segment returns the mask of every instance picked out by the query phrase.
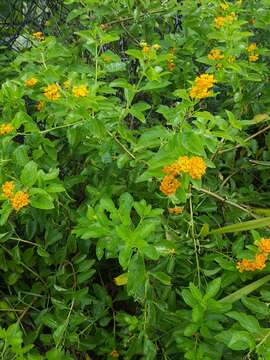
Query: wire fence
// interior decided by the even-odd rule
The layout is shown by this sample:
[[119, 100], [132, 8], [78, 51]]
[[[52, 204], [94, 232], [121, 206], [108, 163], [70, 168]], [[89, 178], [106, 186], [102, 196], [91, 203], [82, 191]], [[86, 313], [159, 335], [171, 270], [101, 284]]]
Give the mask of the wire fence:
[[43, 31], [46, 23], [52, 16], [56, 14], [60, 22], [64, 21], [67, 15], [68, 11], [62, 0], [30, 0], [26, 1], [20, 0], [0, 0], [0, 46], [8, 47], [10, 49], [19, 51], [23, 47], [27, 47], [29, 40], [26, 34], [38, 31]]

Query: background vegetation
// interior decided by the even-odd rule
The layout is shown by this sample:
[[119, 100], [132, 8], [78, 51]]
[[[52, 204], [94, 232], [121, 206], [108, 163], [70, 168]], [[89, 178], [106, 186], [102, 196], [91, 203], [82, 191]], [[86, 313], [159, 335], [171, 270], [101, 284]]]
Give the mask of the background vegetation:
[[268, 255], [270, 251], [270, 192], [269, 187], [270, 147], [269, 122], [270, 96], [269, 75], [270, 1], [170, 0], [67, 0], [63, 2], [25, 1], [7, 27], [10, 10], [6, 1], [0, 2], [1, 16], [0, 162], [1, 205], [0, 216], [0, 360], [139, 359], [190, 359], [194, 360], [237, 359], [270, 359], [270, 282]]

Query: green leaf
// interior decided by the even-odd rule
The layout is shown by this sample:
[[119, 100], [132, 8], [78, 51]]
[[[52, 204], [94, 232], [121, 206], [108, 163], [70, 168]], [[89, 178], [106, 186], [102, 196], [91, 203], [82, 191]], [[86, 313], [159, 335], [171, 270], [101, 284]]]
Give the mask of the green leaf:
[[253, 337], [246, 331], [228, 330], [227, 331], [223, 331], [214, 337], [219, 341], [226, 344], [230, 349], [235, 350], [242, 350], [253, 349], [255, 345], [255, 341]]
[[134, 297], [134, 298], [142, 301], [144, 299], [145, 293], [145, 283], [146, 277], [144, 260], [142, 256], [137, 254], [135, 254], [131, 259], [128, 270], [128, 280], [127, 287], [128, 293], [129, 295]]
[[21, 173], [20, 179], [23, 185], [30, 187], [34, 185], [37, 179], [37, 164], [33, 161], [31, 161], [26, 164]]
[[144, 123], [145, 121], [145, 117], [143, 113], [145, 111], [151, 107], [150, 105], [144, 102], [139, 102], [133, 105], [132, 105], [129, 111], [131, 114], [142, 122]]
[[220, 300], [219, 301], [221, 302], [232, 303], [239, 300], [244, 296], [247, 295], [256, 290], [263, 285], [269, 281], [270, 281], [270, 275], [267, 275], [262, 278], [258, 280], [253, 282], [250, 284], [236, 291]]
[[220, 289], [221, 285], [221, 277], [219, 277], [210, 282], [207, 287], [205, 297], [208, 298], [214, 298], [218, 293]]
[[218, 234], [229, 233], [245, 231], [259, 228], [269, 226], [270, 222], [270, 217], [264, 217], [266, 218], [262, 218], [245, 222], [244, 222], [237, 224], [230, 225], [216, 229], [211, 230], [209, 234]]
[[53, 199], [52, 198], [45, 190], [38, 188], [32, 188], [30, 191], [30, 202], [32, 207], [45, 210], [53, 209], [54, 207]]
[[235, 311], [231, 311], [226, 314], [228, 316], [239, 322], [239, 323], [243, 328], [251, 333], [258, 334], [260, 334], [261, 330], [261, 329], [260, 325], [258, 321], [254, 316], [248, 315], [242, 312]]
[[265, 303], [254, 297], [251, 297], [243, 296], [241, 299], [242, 304], [252, 312], [255, 314], [259, 315], [263, 318], [264, 317], [268, 317], [270, 314], [270, 310], [268, 306]]
[[154, 271], [156, 272], [151, 271], [150, 273], [149, 271], [149, 274], [158, 280], [163, 284], [168, 286], [171, 285], [171, 277], [164, 273], [165, 272], [159, 271]]
[[148, 82], [145, 86], [144, 86], [137, 91], [139, 92], [141, 91], [154, 90], [166, 87], [172, 83], [166, 80], [161, 81], [163, 82], [153, 81]]

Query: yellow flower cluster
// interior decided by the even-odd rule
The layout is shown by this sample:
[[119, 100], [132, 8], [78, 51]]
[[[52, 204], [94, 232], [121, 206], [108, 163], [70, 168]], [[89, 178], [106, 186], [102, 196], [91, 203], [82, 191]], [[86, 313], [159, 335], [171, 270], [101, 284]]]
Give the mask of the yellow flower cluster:
[[237, 262], [237, 267], [240, 272], [249, 271], [261, 270], [266, 266], [266, 262], [270, 253], [270, 239], [261, 239], [258, 244], [258, 252], [255, 256], [254, 260], [242, 259], [241, 261]]
[[77, 86], [74, 86], [72, 92], [75, 97], [86, 97], [88, 93], [88, 90], [86, 85], [81, 85]]
[[57, 83], [49, 85], [44, 89], [44, 95], [50, 100], [56, 100], [61, 97], [60, 91], [60, 87]]
[[35, 39], [40, 41], [43, 40], [44, 40], [44, 34], [43, 33], [39, 31], [40, 32], [34, 32], [32, 35]]
[[247, 47], [247, 51], [249, 54], [249, 62], [256, 62], [258, 60], [259, 56], [257, 51], [257, 47], [256, 43], [252, 43]]
[[236, 19], [236, 14], [233, 12], [231, 12], [231, 13], [225, 16], [219, 16], [214, 19], [214, 24], [217, 29], [219, 29], [226, 25], [232, 24]]
[[201, 74], [200, 76], [196, 77], [195, 82], [195, 84], [191, 89], [189, 93], [189, 94], [191, 98], [200, 99], [204, 98], [209, 96], [210, 94], [209, 90], [214, 86], [214, 84], [216, 81], [213, 74]]
[[213, 51], [212, 49], [208, 55], [208, 59], [213, 60], [222, 60], [224, 58], [224, 54], [223, 56], [221, 50], [217, 49], [213, 49]]
[[4, 195], [10, 202], [14, 210], [18, 211], [23, 207], [27, 206], [29, 203], [29, 196], [27, 192], [19, 191], [15, 192], [15, 195], [14, 192], [14, 183], [11, 181], [6, 181], [2, 186], [2, 191]]
[[12, 124], [8, 123], [3, 123], [5, 124], [1, 124], [0, 127], [0, 136], [9, 134], [10, 133], [14, 130], [14, 128]]
[[37, 79], [35, 78], [32, 78], [25, 80], [25, 84], [27, 87], [31, 87], [35, 86], [36, 82], [37, 84]]

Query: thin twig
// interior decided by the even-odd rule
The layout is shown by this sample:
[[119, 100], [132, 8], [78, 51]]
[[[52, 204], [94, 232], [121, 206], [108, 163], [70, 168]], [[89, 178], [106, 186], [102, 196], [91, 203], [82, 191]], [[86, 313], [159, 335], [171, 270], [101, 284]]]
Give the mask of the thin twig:
[[228, 200], [221, 196], [215, 193], [205, 189], [193, 187], [194, 189], [198, 191], [206, 194], [213, 197], [222, 202], [237, 208], [247, 213], [251, 216], [256, 219], [258, 218], [258, 216], [251, 212], [248, 207], [244, 206], [245, 205], [240, 205], [230, 200]]
[[[245, 139], [244, 142], [245, 143], [251, 140], [261, 134], [270, 129], [270, 125], [267, 126], [254, 134]], [[218, 154], [222, 154], [229, 151], [238, 149], [239, 148], [243, 146], [244, 145], [239, 144], [235, 146], [228, 149], [223, 149], [225, 150], [218, 151]]]
[[127, 153], [132, 159], [136, 160], [136, 157], [127, 149], [125, 145], [120, 142], [115, 135], [113, 135], [108, 129], [107, 132], [117, 143], [117, 144], [121, 146], [126, 153], [127, 151]]

